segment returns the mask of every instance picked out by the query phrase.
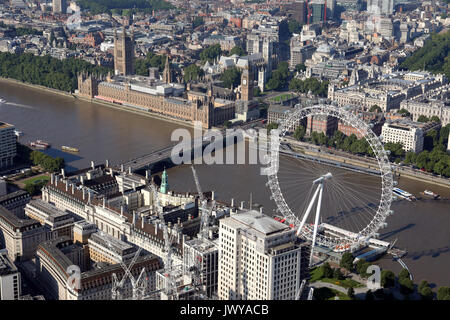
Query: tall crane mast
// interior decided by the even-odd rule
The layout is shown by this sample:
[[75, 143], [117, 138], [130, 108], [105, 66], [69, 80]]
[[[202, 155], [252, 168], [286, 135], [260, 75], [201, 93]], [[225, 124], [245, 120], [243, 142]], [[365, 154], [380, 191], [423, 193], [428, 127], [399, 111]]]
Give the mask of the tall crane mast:
[[160, 209], [158, 192], [156, 186], [150, 183], [153, 195], [153, 203], [154, 209], [158, 214], [163, 230], [164, 244], [164, 248], [165, 254], [163, 257], [165, 274], [166, 278], [164, 291], [167, 297], [171, 297], [176, 300], [178, 297], [176, 286], [173, 277], [172, 243], [171, 237], [169, 235], [168, 228], [165, 222], [164, 217]]
[[204, 237], [205, 239], [208, 238], [209, 231], [210, 217], [212, 211], [215, 206], [215, 202], [213, 199], [213, 202], [211, 206], [208, 211], [207, 202], [207, 200], [205, 199], [202, 191], [201, 188], [196, 170], [195, 170], [194, 166], [191, 166], [198, 194], [199, 194], [199, 208], [201, 212], [201, 219], [199, 235], [200, 236]]

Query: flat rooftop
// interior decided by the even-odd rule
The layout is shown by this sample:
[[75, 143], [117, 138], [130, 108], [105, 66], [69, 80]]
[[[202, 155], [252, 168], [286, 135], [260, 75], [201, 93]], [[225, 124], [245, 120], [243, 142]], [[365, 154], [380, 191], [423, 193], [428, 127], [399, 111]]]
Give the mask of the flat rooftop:
[[263, 234], [268, 235], [276, 233], [290, 228], [286, 225], [277, 221], [270, 217], [266, 215], [262, 214], [255, 210], [251, 210], [246, 212], [237, 214], [230, 216], [230, 218], [247, 227]]
[[89, 240], [99, 244], [105, 247], [119, 252], [122, 253], [125, 251], [130, 251], [130, 252], [134, 251], [135, 247], [134, 246], [130, 244], [113, 237], [103, 232], [99, 231], [92, 234]]
[[14, 126], [10, 124], [4, 122], [0, 122], [0, 129], [13, 128]]
[[6, 251], [5, 253], [1, 253], [0, 251], [0, 276], [5, 276], [11, 274], [16, 273], [18, 270], [14, 263], [10, 260], [6, 254]]
[[11, 212], [3, 207], [4, 206], [0, 206], [0, 218], [4, 220], [11, 226], [16, 229], [21, 229], [21, 231], [23, 231], [28, 227], [35, 226], [35, 225], [40, 227], [41, 225], [39, 222], [33, 219], [23, 219], [19, 218]]
[[45, 202], [40, 199], [34, 199], [36, 200], [32, 200], [26, 205], [32, 207], [33, 207], [46, 213], [48, 216], [53, 217], [59, 217], [63, 216], [70, 215], [69, 213], [56, 208], [55, 206], [49, 203]]

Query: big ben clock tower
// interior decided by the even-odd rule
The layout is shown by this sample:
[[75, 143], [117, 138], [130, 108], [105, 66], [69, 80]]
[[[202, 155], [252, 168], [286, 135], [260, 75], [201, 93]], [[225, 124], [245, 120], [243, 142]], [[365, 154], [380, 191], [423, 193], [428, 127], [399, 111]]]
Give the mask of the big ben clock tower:
[[253, 83], [252, 74], [249, 69], [249, 66], [246, 66], [242, 73], [241, 80], [241, 100], [246, 101], [251, 101], [253, 98]]

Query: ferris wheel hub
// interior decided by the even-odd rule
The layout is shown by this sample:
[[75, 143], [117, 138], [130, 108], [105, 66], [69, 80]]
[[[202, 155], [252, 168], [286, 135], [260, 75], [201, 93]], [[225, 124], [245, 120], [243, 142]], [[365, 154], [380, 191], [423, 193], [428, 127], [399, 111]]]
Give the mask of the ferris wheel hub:
[[325, 180], [331, 179], [332, 177], [332, 175], [329, 171], [327, 174], [323, 175], [319, 178], [313, 181], [313, 184], [316, 184], [321, 183]]

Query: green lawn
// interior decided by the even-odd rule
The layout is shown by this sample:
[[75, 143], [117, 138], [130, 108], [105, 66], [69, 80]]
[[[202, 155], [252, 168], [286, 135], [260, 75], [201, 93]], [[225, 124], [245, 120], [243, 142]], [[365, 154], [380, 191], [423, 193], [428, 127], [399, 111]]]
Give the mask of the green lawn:
[[352, 287], [354, 288], [363, 287], [364, 285], [354, 280], [350, 279], [338, 280], [339, 279], [329, 278], [321, 278], [320, 269], [316, 267], [310, 272], [310, 281], [313, 282], [320, 281], [334, 284], [346, 288]]
[[[339, 300], [351, 300], [349, 296], [343, 293], [333, 289], [331, 289], [335, 294], [335, 295], [339, 297]], [[335, 297], [331, 298], [328, 300], [335, 300]]]
[[270, 99], [271, 101], [276, 102], [280, 102], [291, 98], [292, 96], [293, 98], [293, 95], [289, 93], [285, 94], [282, 94], [274, 97]]
[[339, 297], [339, 300], [351, 300], [347, 295], [336, 290], [324, 287], [322, 288], [318, 288], [314, 290], [314, 298], [317, 300], [335, 300], [336, 296]]
[[23, 183], [27, 186], [33, 184], [38, 184], [42, 182], [48, 182], [50, 180], [49, 176], [41, 175], [43, 176], [40, 176], [34, 177], [24, 181]]

